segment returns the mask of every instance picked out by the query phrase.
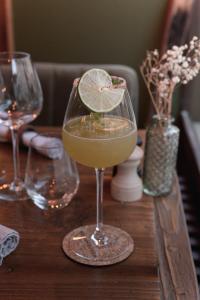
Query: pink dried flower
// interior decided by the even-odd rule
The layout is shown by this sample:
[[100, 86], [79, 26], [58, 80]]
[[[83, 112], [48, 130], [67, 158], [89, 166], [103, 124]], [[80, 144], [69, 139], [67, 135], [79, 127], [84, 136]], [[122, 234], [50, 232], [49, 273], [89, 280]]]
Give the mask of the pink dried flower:
[[155, 109], [158, 115], [162, 115], [171, 116], [172, 99], [172, 95], [175, 88], [177, 84], [186, 84], [190, 81], [199, 73], [200, 69], [200, 39], [196, 37], [193, 37], [189, 44], [180, 46], [174, 46], [170, 49], [168, 49], [161, 57], [157, 49], [152, 51], [147, 51], [147, 55], [140, 68], [143, 77], [148, 89]]

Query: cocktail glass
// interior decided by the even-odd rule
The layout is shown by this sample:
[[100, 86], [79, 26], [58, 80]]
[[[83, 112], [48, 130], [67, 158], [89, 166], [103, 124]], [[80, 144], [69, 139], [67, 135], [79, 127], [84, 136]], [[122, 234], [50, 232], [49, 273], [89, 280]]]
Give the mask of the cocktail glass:
[[90, 167], [95, 168], [97, 188], [96, 211], [96, 224], [83, 226], [76, 229], [66, 235], [63, 241], [63, 248], [66, 254], [74, 260], [84, 264], [97, 266], [114, 264], [125, 259], [132, 253], [134, 246], [133, 241], [130, 235], [121, 229], [113, 226], [103, 224], [103, 178], [105, 168], [114, 166], [127, 159], [134, 149], [136, 144], [137, 128], [131, 99], [124, 79], [114, 77], [113, 84], [115, 88], [119, 87], [124, 89], [124, 95], [120, 104], [111, 111], [104, 113], [97, 113], [92, 111], [86, 107], [80, 98], [78, 87], [78, 80], [75, 80], [67, 108], [63, 125], [63, 142], [65, 148], [71, 157], [81, 164]]

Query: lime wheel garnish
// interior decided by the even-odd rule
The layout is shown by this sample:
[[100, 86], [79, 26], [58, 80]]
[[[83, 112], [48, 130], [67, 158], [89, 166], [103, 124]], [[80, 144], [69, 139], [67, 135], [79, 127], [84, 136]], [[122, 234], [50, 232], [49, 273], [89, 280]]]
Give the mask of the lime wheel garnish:
[[78, 91], [82, 102], [92, 111], [100, 113], [112, 111], [115, 108], [121, 103], [124, 96], [125, 88], [119, 88], [113, 86], [111, 76], [103, 69], [90, 69], [84, 73], [80, 79], [78, 86]]

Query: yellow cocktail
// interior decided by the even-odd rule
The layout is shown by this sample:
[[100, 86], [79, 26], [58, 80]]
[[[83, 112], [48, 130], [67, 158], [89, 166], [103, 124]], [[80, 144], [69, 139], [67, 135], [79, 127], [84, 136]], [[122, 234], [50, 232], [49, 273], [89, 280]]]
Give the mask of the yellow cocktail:
[[135, 146], [137, 133], [131, 121], [127, 119], [115, 116], [100, 117], [96, 119], [91, 115], [70, 119], [63, 128], [63, 139], [64, 147], [73, 159], [86, 166], [97, 168], [104, 168], [118, 164], [128, 158]]

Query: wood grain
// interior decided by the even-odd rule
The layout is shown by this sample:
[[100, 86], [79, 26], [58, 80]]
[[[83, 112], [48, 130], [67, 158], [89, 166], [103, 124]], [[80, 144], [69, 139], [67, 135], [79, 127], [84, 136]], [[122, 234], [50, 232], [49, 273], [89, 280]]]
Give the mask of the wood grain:
[[179, 180], [183, 203], [186, 219], [188, 225], [188, 229], [194, 262], [196, 269], [198, 283], [200, 288], [200, 227], [200, 204], [199, 200], [200, 190], [200, 154], [199, 150], [200, 146], [196, 133], [194, 129], [194, 125], [189, 116], [188, 112], [182, 111], [180, 115], [179, 121], [180, 133], [180, 141], [182, 145], [179, 152], [178, 159], [178, 164]]
[[156, 199], [154, 200], [155, 210], [155, 222], [157, 234], [156, 233], [157, 241], [157, 245], [159, 261], [159, 268], [163, 295], [163, 299], [169, 300], [178, 299], [193, 299], [198, 300], [199, 298], [198, 286], [193, 262], [189, 242], [185, 220], [183, 217], [183, 210], [181, 200], [180, 192], [178, 188], [178, 182], [176, 177], [174, 184], [172, 193], [168, 197]]
[[194, 4], [197, 0], [168, 0], [166, 12], [164, 20], [164, 25], [161, 42], [161, 52], [162, 54], [168, 49], [175, 45], [179, 46], [185, 43], [187, 38], [192, 19], [192, 12]]
[[[3, 264], [0, 268], [0, 300], [39, 300], [43, 299], [54, 300], [60, 299], [82, 300], [109, 300], [113, 299], [156, 300], [162, 299], [173, 300], [195, 300], [199, 299], [196, 285], [196, 281], [181, 201], [178, 189], [178, 182], [175, 183], [174, 192], [169, 198], [154, 199], [144, 195], [141, 200], [132, 204], [122, 204], [112, 199], [110, 193], [111, 171], [107, 172], [105, 176], [104, 201], [104, 220], [106, 224], [117, 226], [129, 233], [135, 242], [135, 249], [132, 255], [126, 260], [116, 265], [103, 267], [89, 267], [74, 262], [67, 258], [61, 249], [63, 237], [77, 226], [95, 223], [95, 178], [93, 170], [79, 165], [80, 178], [81, 182], [79, 190], [69, 206], [59, 211], [51, 212], [45, 212], [36, 207], [31, 201], [17, 202], [8, 202], [0, 201], [0, 223], [15, 229], [20, 232], [21, 240], [16, 251], [5, 259]], [[0, 164], [12, 173], [11, 144], [1, 144], [0, 151]], [[22, 170], [24, 169], [26, 158], [26, 151], [21, 149]]]
[[[199, 186], [200, 178], [200, 159], [199, 148], [200, 146], [197, 135], [195, 131], [194, 126], [187, 111], [182, 111], [180, 115], [179, 121], [179, 125], [181, 129], [180, 140], [181, 145], [182, 143], [182, 147], [180, 147], [179, 152], [178, 166], [180, 170], [185, 168], [188, 169], [188, 173], [191, 173], [191, 179], [195, 184], [199, 194], [200, 192], [200, 184]], [[186, 158], [185, 164], [182, 164], [182, 161]]]
[[14, 47], [13, 27], [12, 6], [12, 0], [1, 0], [0, 3], [0, 51], [13, 51]]
[[[188, 234], [183, 208], [179, 185], [177, 176], [176, 175], [171, 195], [164, 197], [156, 198], [153, 200], [154, 204], [156, 243], [158, 259], [158, 270], [160, 281], [160, 295], [161, 299], [172, 300], [192, 299], [197, 300], [199, 299], [199, 292], [197, 280]], [[179, 150], [179, 155], [183, 163], [185, 151], [182, 151], [189, 142], [189, 137], [192, 129], [189, 129], [188, 119], [185, 112], [182, 113], [181, 136]], [[190, 155], [186, 157], [191, 157], [191, 153], [193, 152], [197, 153], [197, 147], [194, 152], [193, 149], [187, 149], [190, 151]], [[145, 142], [145, 132], [143, 131], [140, 134]]]
[[[106, 224], [117, 226], [129, 233], [135, 242], [135, 249], [132, 255], [124, 262], [111, 266], [97, 268], [85, 266], [74, 262], [67, 258], [62, 249], [62, 240], [66, 234], [77, 227], [95, 222], [95, 174], [93, 170], [79, 165], [81, 183], [78, 193], [67, 208], [51, 213], [46, 213], [35, 206], [31, 201], [17, 202], [0, 202], [0, 223], [15, 229], [20, 232], [21, 240], [17, 250], [5, 259], [3, 264], [0, 268], [0, 300], [40, 300], [44, 298], [50, 300], [61, 299], [108, 300], [114, 299], [155, 300], [160, 299], [160, 289], [157, 268], [158, 261], [155, 246], [154, 217], [154, 209], [153, 202], [146, 197], [137, 203], [126, 205], [113, 200], [110, 195], [110, 188], [111, 176], [109, 171], [105, 176], [104, 201], [104, 219]], [[6, 170], [10, 169], [12, 175], [11, 144], [1, 144], [0, 153], [0, 163], [6, 162]], [[26, 152], [21, 147], [21, 161], [23, 170], [26, 160]]]

